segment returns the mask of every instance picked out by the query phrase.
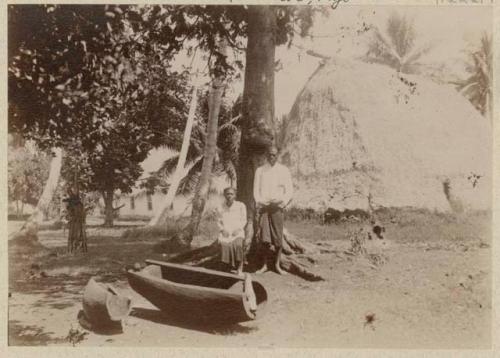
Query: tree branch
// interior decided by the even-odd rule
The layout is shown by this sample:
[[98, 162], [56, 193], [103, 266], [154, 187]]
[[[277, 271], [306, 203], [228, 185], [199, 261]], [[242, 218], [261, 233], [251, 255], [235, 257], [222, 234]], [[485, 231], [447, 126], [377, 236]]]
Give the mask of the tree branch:
[[331, 60], [331, 58], [333, 57], [322, 54], [310, 49], [307, 49], [300, 45], [295, 44], [291, 44], [297, 48], [306, 52], [306, 54], [311, 55], [309, 56], [320, 58], [324, 60]]
[[240, 51], [246, 51], [246, 48], [240, 47], [231, 39], [227, 30], [223, 29], [222, 32], [224, 36], [227, 40], [232, 48], [236, 49]]
[[121, 206], [113, 208], [113, 211], [117, 211], [126, 205], [124, 204], [121, 205]]

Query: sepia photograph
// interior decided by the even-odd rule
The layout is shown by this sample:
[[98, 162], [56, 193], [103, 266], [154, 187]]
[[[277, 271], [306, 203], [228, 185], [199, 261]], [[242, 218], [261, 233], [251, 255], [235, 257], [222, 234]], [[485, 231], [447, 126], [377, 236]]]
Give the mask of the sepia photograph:
[[97, 347], [412, 349], [491, 349], [494, 341], [493, 260], [493, 44], [494, 6], [492, 1], [474, 1], [474, 6], [442, 0], [421, 5], [376, 5], [320, 0], [257, 5], [229, 2], [222, 4], [70, 4], [40, 3], [6, 5], [7, 36], [6, 183], [8, 290], [8, 346]]

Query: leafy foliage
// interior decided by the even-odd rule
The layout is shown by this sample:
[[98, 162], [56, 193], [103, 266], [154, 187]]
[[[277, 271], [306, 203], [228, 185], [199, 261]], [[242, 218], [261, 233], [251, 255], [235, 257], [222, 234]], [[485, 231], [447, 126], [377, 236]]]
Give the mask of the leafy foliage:
[[49, 161], [49, 157], [42, 153], [35, 153], [31, 152], [24, 147], [18, 148], [9, 148], [8, 173], [8, 198], [11, 203], [17, 201], [35, 206], [43, 190], [43, 185], [48, 176]]
[[[168, 52], [177, 52], [184, 48], [188, 49], [188, 55], [198, 48], [208, 54], [208, 62], [214, 62], [210, 69], [212, 77], [217, 77], [222, 70], [226, 76], [239, 75], [238, 71], [243, 69], [243, 63], [239, 55], [246, 50], [246, 40], [248, 28], [248, 12], [249, 6], [233, 5], [153, 5], [139, 8], [135, 14], [129, 16], [137, 21], [132, 22], [134, 32], [146, 31], [151, 39], [160, 43]], [[303, 6], [270, 6], [276, 17], [275, 40], [276, 45], [291, 44], [295, 35], [305, 36], [312, 25], [314, 14], [319, 11], [325, 13], [324, 7]], [[225, 56], [220, 53], [217, 44], [219, 38], [227, 41], [229, 48], [233, 50], [233, 56]]]
[[[241, 133], [239, 120], [242, 116], [237, 111], [241, 110], [241, 98], [240, 96], [231, 107], [226, 101], [222, 103], [219, 115], [219, 130], [217, 142], [217, 155], [215, 160], [213, 173], [215, 176], [226, 175], [234, 184], [236, 181], [236, 168], [238, 161], [239, 142]], [[197, 119], [190, 140], [190, 145], [187, 157], [187, 169], [184, 178], [181, 180], [178, 191], [179, 194], [187, 194], [192, 192], [196, 188], [201, 172], [206, 135], [206, 126], [208, 118], [208, 92], [205, 92], [199, 104], [197, 112]], [[165, 161], [156, 173], [154, 174], [140, 186], [152, 192], [157, 186], [163, 191], [167, 190], [169, 186], [167, 182], [169, 176], [175, 171], [178, 159], [178, 155], [174, 155]]]
[[469, 53], [469, 60], [466, 67], [469, 77], [458, 84], [458, 88], [484, 116], [489, 112], [491, 115], [492, 97], [493, 63], [492, 40], [491, 35], [484, 33], [481, 38], [479, 47]]
[[391, 67], [400, 72], [407, 73], [413, 73], [418, 72], [419, 66], [419, 59], [430, 51], [431, 47], [427, 45], [420, 47], [416, 47], [416, 41], [417, 35], [415, 31], [413, 21], [404, 16], [394, 12], [388, 19], [386, 31], [387, 36], [376, 27], [372, 27], [373, 32], [373, 36], [368, 45], [368, 50], [365, 57], [366, 61], [383, 64]]
[[[180, 51], [187, 50], [188, 55], [199, 49], [207, 54], [212, 76], [218, 76], [222, 70], [226, 76], [237, 75], [244, 65], [237, 55], [245, 50], [245, 41], [247, 36], [248, 6], [193, 6], [165, 5], [143, 6], [115, 5], [12, 5], [8, 7], [9, 46], [8, 63], [9, 131], [22, 134], [24, 138], [35, 140], [40, 148], [63, 147], [66, 152], [63, 174], [67, 181], [77, 183], [81, 190], [107, 192], [118, 189], [128, 193], [141, 173], [140, 164], [152, 148], [165, 144], [175, 149], [180, 146], [181, 133], [186, 115], [188, 68], [181, 72], [172, 71], [171, 62]], [[296, 34], [305, 35], [312, 24], [314, 8], [297, 6], [271, 6], [276, 16], [275, 45], [290, 44]], [[224, 171], [235, 179], [239, 130], [222, 114], [216, 172]], [[195, 129], [188, 158], [193, 162], [192, 171], [197, 172], [197, 161], [203, 149], [205, 119], [201, 119]], [[234, 53], [234, 57], [225, 56], [218, 52], [217, 41], [225, 39]], [[182, 190], [189, 190], [193, 184], [194, 175], [181, 184]]]
[[63, 173], [67, 181], [75, 182], [86, 191], [111, 191], [118, 189], [128, 193], [141, 173], [140, 164], [151, 149], [166, 143], [174, 147], [180, 145], [180, 133], [186, 113], [186, 91], [188, 72], [171, 72], [170, 63], [174, 54], [171, 48], [165, 48], [154, 32], [144, 31], [148, 23], [139, 16], [142, 10], [136, 7], [91, 5], [87, 6], [52, 5], [42, 6], [9, 6], [9, 27], [14, 34], [9, 54], [9, 129], [35, 141], [43, 148], [55, 146], [63, 147], [67, 153]]

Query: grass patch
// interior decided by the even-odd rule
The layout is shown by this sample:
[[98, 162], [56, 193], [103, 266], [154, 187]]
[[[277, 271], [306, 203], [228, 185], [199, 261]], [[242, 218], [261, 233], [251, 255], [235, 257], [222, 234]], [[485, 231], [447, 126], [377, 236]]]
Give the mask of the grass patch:
[[8, 221], [26, 221], [31, 215], [32, 214], [8, 214]]
[[[9, 239], [9, 286], [15, 290], [29, 292], [35, 285], [41, 285], [46, 289], [55, 287], [70, 277], [75, 280], [74, 285], [83, 287], [90, 276], [95, 275], [111, 279], [126, 280], [124, 267], [147, 259], [168, 260], [170, 256], [184, 251], [172, 246], [171, 239], [185, 228], [189, 221], [189, 217], [178, 220], [171, 220], [165, 225], [155, 227], [113, 228], [106, 229], [96, 228], [88, 228], [88, 237], [89, 253], [70, 255], [66, 253], [66, 238], [62, 230], [39, 232], [39, 238], [20, 236]], [[491, 212], [471, 212], [466, 215], [458, 215], [421, 210], [407, 209], [385, 209], [378, 213], [380, 223], [386, 227], [386, 237], [393, 242], [403, 244], [407, 243], [452, 244], [491, 244]], [[319, 241], [349, 240], [349, 233], [366, 226], [367, 222], [341, 222], [337, 224], [326, 225], [306, 219], [307, 220], [286, 220], [285, 227], [305, 243], [315, 244]], [[218, 238], [217, 224], [209, 218], [205, 218], [200, 225], [199, 234], [192, 241], [193, 248], [208, 245]], [[32, 263], [40, 265], [42, 270], [50, 273], [49, 277], [34, 281], [26, 281], [26, 275]], [[50, 248], [42, 244], [48, 240], [51, 244]], [[71, 273], [80, 273], [74, 277]]]
[[[189, 218], [182, 218], [178, 219], [169, 219], [165, 224], [153, 226], [144, 226], [136, 227], [124, 230], [120, 237], [123, 239], [141, 239], [145, 240], [150, 239], [170, 239], [185, 230], [189, 222]], [[200, 223], [199, 234], [202, 238], [216, 239], [218, 232], [215, 220], [211, 215], [203, 218], [202, 222]]]
[[[391, 240], [402, 243], [423, 242], [453, 241], [457, 242], [470, 240], [488, 243], [491, 241], [491, 213], [487, 211], [472, 211], [465, 214], [459, 214], [436, 212], [431, 210], [410, 208], [384, 208], [376, 211], [376, 215], [382, 225], [386, 226], [386, 236]], [[367, 226], [362, 222], [341, 222], [336, 224], [324, 225], [306, 220], [287, 220], [286, 225], [295, 234], [312, 242], [335, 240], [348, 240], [349, 232]]]
[[133, 222], [137, 221], [142, 222], [148, 222], [152, 219], [151, 218], [150, 216], [142, 215], [121, 215], [115, 220], [125, 222]]
[[172, 220], [165, 224], [153, 226], [144, 226], [133, 228], [127, 229], [122, 233], [121, 238], [126, 239], [131, 239], [135, 238], [148, 239], [154, 238], [169, 239], [173, 237], [183, 230], [187, 224], [187, 220]]
[[60, 220], [58, 220], [58, 221], [46, 223], [42, 223], [38, 226], [38, 230], [40, 231], [49, 230], [59, 230], [63, 229], [64, 225], [64, 222]]
[[8, 335], [9, 333], [8, 342], [8, 346], [45, 346], [51, 344], [60, 343], [64, 343], [66, 340], [59, 338], [52, 338], [52, 332], [45, 332], [42, 327], [39, 327], [35, 325], [23, 325], [17, 321], [13, 320], [8, 322]]

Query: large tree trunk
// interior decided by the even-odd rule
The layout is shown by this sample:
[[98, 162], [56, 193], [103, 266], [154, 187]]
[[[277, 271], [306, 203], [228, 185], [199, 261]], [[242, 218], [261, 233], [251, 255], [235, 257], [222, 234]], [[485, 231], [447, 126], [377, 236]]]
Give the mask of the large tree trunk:
[[[209, 107], [209, 111], [207, 127], [207, 133], [204, 151], [204, 157], [199, 181], [197, 185], [194, 197], [190, 223], [187, 231], [187, 236], [184, 240], [186, 244], [190, 244], [195, 236], [198, 232], [202, 216], [208, 196], [211, 176], [217, 148], [218, 120], [224, 87], [223, 78], [221, 74], [213, 79], [212, 86], [210, 90], [208, 103]], [[222, 42], [219, 45], [219, 52], [226, 56], [226, 44]]]
[[259, 261], [258, 253], [260, 252], [255, 245], [254, 229], [256, 225], [255, 204], [253, 193], [254, 177], [255, 171], [262, 162], [264, 153], [274, 142], [274, 88], [275, 54], [276, 40], [275, 42], [276, 18], [274, 8], [270, 6], [250, 6], [248, 10], [248, 39], [247, 43], [245, 77], [242, 106], [242, 128], [240, 145], [239, 162], [237, 173], [237, 198], [246, 204], [247, 210], [247, 221], [246, 234], [247, 240], [253, 240], [248, 258], [250, 262]]
[[114, 194], [114, 190], [106, 190], [108, 191], [102, 193], [105, 207], [105, 217], [104, 226], [107, 227], [112, 227], [114, 223], [114, 210], [115, 212], [113, 205]]
[[148, 224], [148, 226], [154, 226], [166, 221], [167, 218], [178, 188], [185, 172], [185, 164], [190, 141], [190, 139], [196, 111], [198, 94], [199, 80], [195, 78], [195, 84], [193, 87], [193, 91], [191, 99], [189, 112], [180, 153], [175, 172], [174, 171], [166, 197], [162, 205]]
[[246, 204], [249, 223], [253, 223], [254, 215], [253, 183], [255, 170], [260, 164], [263, 153], [274, 141], [274, 80], [275, 58], [275, 37], [276, 19], [274, 9], [270, 6], [262, 6], [249, 6], [248, 13], [248, 40], [247, 44], [245, 78], [243, 97], [243, 121], [237, 182], [237, 198]]
[[[85, 224], [86, 218], [85, 208], [79, 195], [78, 194], [67, 198], [69, 199], [67, 207], [68, 227], [68, 253], [73, 253], [78, 251], [87, 252], [87, 241]], [[108, 193], [111, 198], [113, 198], [113, 191]], [[112, 205], [112, 199], [111, 201], [111, 209], [113, 209]], [[111, 227], [112, 225], [112, 216], [111, 218]], [[106, 199], [105, 202], [108, 204]]]
[[[248, 40], [247, 44], [245, 80], [243, 96], [243, 121], [239, 165], [237, 179], [237, 192], [238, 200], [243, 201], [247, 206], [248, 224], [246, 228], [246, 236], [255, 240], [254, 236], [256, 223], [255, 206], [253, 195], [254, 175], [257, 168], [263, 161], [264, 152], [272, 145], [276, 145], [274, 119], [274, 85], [276, 34], [276, 19], [275, 8], [271, 6], [250, 6], [248, 12]], [[282, 258], [282, 268], [292, 273], [309, 280], [322, 280], [321, 276], [312, 272], [299, 259], [295, 254], [312, 254], [314, 250], [306, 252], [305, 245], [285, 230], [284, 235], [284, 252], [288, 255]], [[249, 262], [258, 261], [257, 252], [254, 245], [253, 255], [249, 256]], [[310, 256], [305, 260], [313, 260]]]
[[[246, 56], [245, 80], [243, 98], [243, 121], [239, 157], [239, 165], [237, 175], [237, 197], [247, 205], [248, 224], [246, 228], [246, 234], [247, 238], [253, 237], [254, 230], [255, 208], [253, 194], [254, 172], [261, 163], [265, 152], [271, 145], [275, 144], [274, 132], [274, 86], [275, 52], [276, 41], [274, 36], [276, 28], [276, 17], [273, 6], [248, 6], [248, 38]], [[310, 245], [306, 245], [285, 230], [284, 235], [284, 252], [287, 256], [282, 257], [282, 267], [287, 271], [311, 281], [323, 280], [322, 276], [310, 271], [308, 262], [315, 262], [310, 255], [315, 254], [318, 250]], [[216, 241], [208, 246], [192, 250], [169, 260], [176, 262], [181, 262], [207, 266], [218, 261], [219, 250]], [[250, 257], [248, 261], [252, 261], [255, 257]]]

